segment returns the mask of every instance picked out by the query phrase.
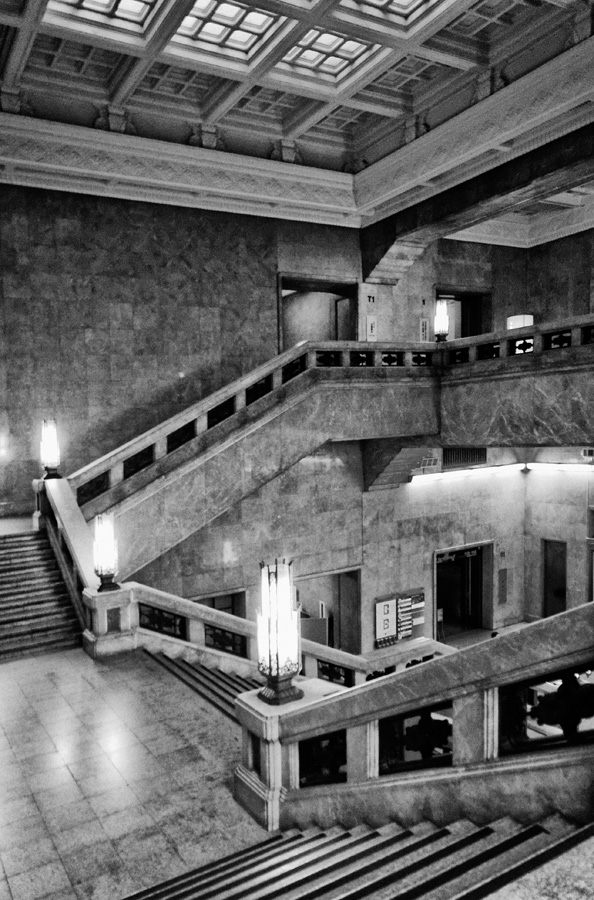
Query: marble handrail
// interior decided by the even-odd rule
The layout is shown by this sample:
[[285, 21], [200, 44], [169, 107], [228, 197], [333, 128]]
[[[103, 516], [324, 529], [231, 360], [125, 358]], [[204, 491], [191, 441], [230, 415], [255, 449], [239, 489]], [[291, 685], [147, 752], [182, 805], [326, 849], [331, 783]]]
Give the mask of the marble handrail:
[[[210, 626], [248, 639], [248, 657], [254, 667], [256, 662], [256, 622], [220, 610], [216, 610], [191, 600], [136, 582], [127, 582], [120, 585], [117, 592], [102, 594], [94, 590], [84, 592], [84, 600], [89, 609], [96, 610], [106, 604], [110, 607], [119, 606], [122, 610], [140, 604], [185, 618], [189, 624], [187, 641], [167, 635], [163, 639], [164, 648], [170, 650], [174, 645], [179, 653], [188, 650], [205, 650], [203, 626]], [[302, 640], [301, 649], [305, 662], [305, 674], [309, 677], [318, 677], [317, 661], [348, 670], [354, 675], [353, 682], [362, 683], [366, 676], [378, 668], [377, 655], [353, 654], [309, 640]], [[422, 638], [392, 648], [392, 652], [383, 654], [381, 659], [382, 667], [404, 666], [407, 661], [427, 654], [446, 655], [457, 651], [430, 639]], [[128, 612], [120, 621], [130, 623], [133, 631], [138, 631], [138, 613], [132, 615]], [[117, 647], [117, 635], [103, 633], [100, 628], [95, 638], [106, 638], [109, 645]], [[233, 654], [217, 651], [219, 659], [226, 658], [231, 665], [235, 658]], [[151, 633], [153, 646], [159, 640], [159, 633]]]
[[459, 369], [460, 364], [479, 362], [483, 367], [500, 357], [529, 354], [533, 355], [570, 346], [594, 344], [594, 316], [581, 316], [565, 322], [554, 322], [534, 327], [530, 326], [433, 344], [414, 342], [302, 342], [225, 387], [70, 475], [68, 481], [77, 493], [79, 505], [84, 505], [138, 472], [148, 468], [180, 447], [224, 421], [230, 420], [253, 402], [273, 393], [306, 371], [318, 368], [345, 368], [352, 369], [395, 368], [404, 369], [410, 375], [431, 371], [440, 374], [451, 368]]
[[573, 609], [527, 624], [518, 630], [458, 651], [454, 654], [433, 660], [360, 686], [356, 690], [326, 698], [305, 709], [296, 708], [283, 713], [280, 728], [281, 739], [294, 740], [376, 720], [387, 715], [396, 715], [418, 709], [420, 705], [438, 704], [462, 698], [473, 692], [482, 692], [591, 661], [593, 656], [594, 604], [587, 603]]

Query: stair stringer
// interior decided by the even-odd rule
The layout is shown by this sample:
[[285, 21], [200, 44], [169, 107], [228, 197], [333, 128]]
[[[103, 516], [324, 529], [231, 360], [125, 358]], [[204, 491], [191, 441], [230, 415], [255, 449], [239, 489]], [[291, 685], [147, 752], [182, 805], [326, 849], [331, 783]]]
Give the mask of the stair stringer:
[[284, 399], [247, 423], [240, 424], [221, 440], [162, 477], [154, 479], [112, 506], [120, 551], [119, 571], [121, 580], [127, 580], [137, 571], [215, 519], [241, 500], [292, 467], [301, 459], [313, 453], [328, 441], [344, 441], [383, 437], [436, 435], [439, 431], [439, 404], [437, 383], [432, 375], [410, 378], [397, 373], [378, 373], [384, 377], [341, 380], [332, 377], [322, 378], [317, 371], [315, 379], [307, 373], [299, 391], [287, 391]]

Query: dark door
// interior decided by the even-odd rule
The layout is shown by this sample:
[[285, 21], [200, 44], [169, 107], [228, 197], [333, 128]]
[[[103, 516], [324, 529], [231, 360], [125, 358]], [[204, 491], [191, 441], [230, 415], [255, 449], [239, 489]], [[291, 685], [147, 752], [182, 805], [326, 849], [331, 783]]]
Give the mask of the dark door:
[[358, 569], [338, 574], [338, 606], [339, 610], [338, 621], [338, 648], [346, 652], [356, 654], [360, 653], [360, 582]]
[[468, 630], [483, 628], [483, 547], [475, 547], [458, 551], [438, 554], [436, 570], [436, 600], [438, 624], [438, 636], [446, 637]]
[[543, 568], [544, 590], [544, 616], [547, 617], [565, 611], [566, 607], [566, 564], [567, 546], [565, 542], [544, 540], [543, 544], [544, 564]]

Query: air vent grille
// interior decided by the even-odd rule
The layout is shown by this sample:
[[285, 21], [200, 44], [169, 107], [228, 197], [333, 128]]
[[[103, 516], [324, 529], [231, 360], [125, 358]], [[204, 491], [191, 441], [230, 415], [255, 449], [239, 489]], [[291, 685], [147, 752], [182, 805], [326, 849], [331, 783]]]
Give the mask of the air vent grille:
[[487, 453], [485, 447], [451, 447], [449, 448], [443, 448], [443, 459], [442, 461], [444, 470], [468, 467], [487, 464]]

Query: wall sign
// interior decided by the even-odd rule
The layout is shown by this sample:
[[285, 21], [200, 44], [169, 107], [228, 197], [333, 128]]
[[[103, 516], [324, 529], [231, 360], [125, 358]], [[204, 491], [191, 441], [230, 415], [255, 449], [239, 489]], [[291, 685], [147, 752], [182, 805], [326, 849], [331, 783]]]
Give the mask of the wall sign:
[[425, 620], [424, 613], [425, 601], [423, 592], [411, 593], [394, 594], [378, 599], [376, 603], [376, 635], [375, 644], [376, 648], [385, 647], [412, 636], [414, 627], [423, 624]]

